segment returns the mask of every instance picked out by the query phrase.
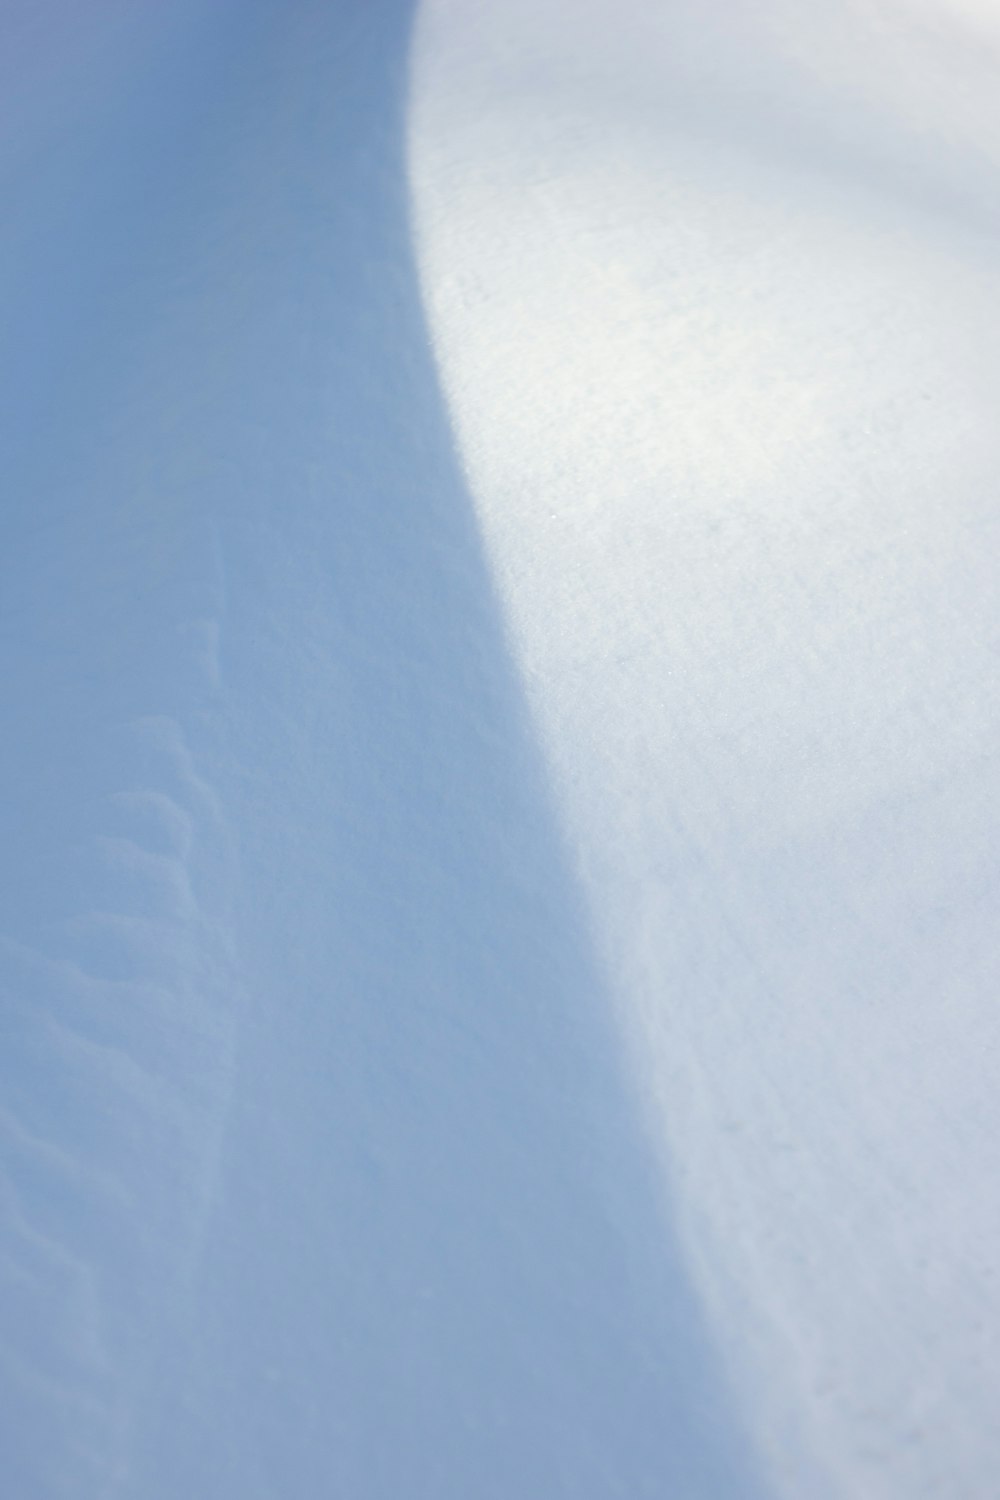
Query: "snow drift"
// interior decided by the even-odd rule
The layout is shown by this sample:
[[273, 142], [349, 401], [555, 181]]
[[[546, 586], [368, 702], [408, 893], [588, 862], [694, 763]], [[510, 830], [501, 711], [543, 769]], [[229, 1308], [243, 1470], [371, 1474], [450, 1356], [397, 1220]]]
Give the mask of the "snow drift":
[[988, 1495], [999, 1460], [994, 1412], [1000, 1380], [998, 1133], [998, 884], [997, 463], [1000, 27], [989, 7], [547, 4], [474, 5], [430, 0], [422, 13], [411, 151], [423, 274], [444, 379], [477, 509], [662, 1169], [662, 1191], [680, 1218], [689, 1265], [774, 1484], [787, 1495]]
[[4, 783], [2, 1393], [4, 1476], [18, 1499], [477, 1496], [750, 1493], [748, 1457], [672, 1243], [557, 823], [436, 381], [413, 258], [405, 154], [409, 4], [316, 3], [189, 6], [171, 16], [95, 11], [90, 57], [30, 62], [48, 90], [11, 130], [7, 395], [19, 422], [4, 459]]
[[988, 1496], [997, 1464], [997, 940], [996, 327], [999, 27], [988, 5], [507, 0], [325, 0], [16, 2], [4, 8], [0, 156], [6, 194], [2, 599], [4, 897], [0, 917], [0, 1427], [7, 1489], [20, 1500], [496, 1497]]

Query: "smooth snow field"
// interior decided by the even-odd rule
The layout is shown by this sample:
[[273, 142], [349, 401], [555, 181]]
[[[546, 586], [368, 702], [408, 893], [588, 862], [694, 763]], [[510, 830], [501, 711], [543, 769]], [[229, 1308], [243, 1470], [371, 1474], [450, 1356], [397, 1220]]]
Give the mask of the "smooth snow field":
[[1000, 1478], [1000, 2], [960, 0], [10, 0], [0, 8], [0, 239], [4, 436], [0, 451], [0, 892], [0, 1496], [41, 1500], [995, 1500]]

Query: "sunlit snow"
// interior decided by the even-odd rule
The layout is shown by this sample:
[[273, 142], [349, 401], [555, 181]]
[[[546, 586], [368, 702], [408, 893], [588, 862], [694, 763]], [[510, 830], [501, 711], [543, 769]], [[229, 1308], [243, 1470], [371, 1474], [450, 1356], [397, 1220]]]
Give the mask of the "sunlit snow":
[[0, 921], [0, 1491], [16, 1500], [688, 1500], [990, 1498], [1000, 1464], [997, 875], [1000, 13], [988, 0], [423, 0], [10, 0], [0, 14], [3, 360]]
[[451, 409], [509, 625], [662, 1170], [662, 1192], [681, 1221], [689, 1268], [774, 1483], [788, 1495], [988, 1495], [999, 1465], [998, 1103], [998, 537], [996, 392], [1000, 389], [1000, 13], [977, 7], [559, 4], [470, 5], [430, 0], [424, 11], [411, 142], [423, 277]]

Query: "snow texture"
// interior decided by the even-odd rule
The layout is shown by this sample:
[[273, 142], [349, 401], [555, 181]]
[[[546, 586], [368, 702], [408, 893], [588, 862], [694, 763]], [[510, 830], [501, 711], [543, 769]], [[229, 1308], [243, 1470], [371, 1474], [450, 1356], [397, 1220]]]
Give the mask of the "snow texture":
[[15, 1500], [378, 1497], [627, 1496], [748, 1492], [746, 1448], [674, 1246], [518, 681], [441, 400], [413, 260], [405, 159], [409, 6], [273, 2], [145, 13], [96, 7], [56, 56], [30, 6], [3, 23], [22, 40], [23, 107], [10, 101], [6, 402], [3, 575], [4, 829], [0, 1426], [5, 1492]]
[[824, 0], [812, 7], [734, 0], [364, 0], [9, 0], [0, 14], [4, 442], [0, 451], [0, 785], [0, 1454], [11, 1500], [639, 1500], [988, 1498], [1000, 1463], [997, 928], [997, 457], [1000, 20], [986, 0]]
[[1000, 763], [997, 391], [1000, 387], [1000, 12], [988, 5], [820, 4], [515, 0], [498, 7], [429, 0], [422, 13], [411, 142], [422, 272], [452, 417], [555, 793], [688, 1267], [771, 1487], [790, 1497], [989, 1497], [1000, 1471], [1000, 1194], [996, 1185], [1000, 1126]]

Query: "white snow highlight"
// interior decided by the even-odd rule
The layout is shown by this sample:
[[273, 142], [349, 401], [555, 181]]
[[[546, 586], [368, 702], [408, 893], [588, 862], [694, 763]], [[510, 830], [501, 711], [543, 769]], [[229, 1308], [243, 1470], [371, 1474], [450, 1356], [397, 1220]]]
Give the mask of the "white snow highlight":
[[1000, 1459], [994, 1411], [1000, 1391], [998, 994], [998, 473], [1000, 84], [995, 10], [987, 6], [512, 3], [497, 7], [427, 0], [415, 63], [410, 165], [425, 291], [446, 391], [509, 628], [599, 936], [623, 1038], [700, 1292], [773, 1483], [788, 1496], [989, 1496]]

